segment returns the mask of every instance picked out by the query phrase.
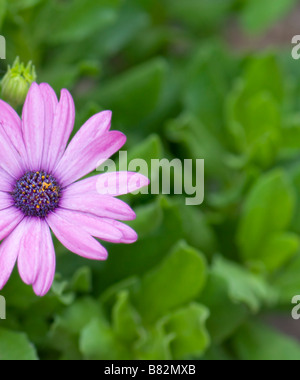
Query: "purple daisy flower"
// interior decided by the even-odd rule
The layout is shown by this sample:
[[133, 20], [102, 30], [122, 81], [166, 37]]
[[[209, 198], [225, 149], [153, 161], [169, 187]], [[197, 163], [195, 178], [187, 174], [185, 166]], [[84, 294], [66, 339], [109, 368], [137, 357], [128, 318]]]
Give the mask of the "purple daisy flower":
[[133, 220], [135, 215], [131, 208], [115, 197], [136, 190], [149, 184], [148, 179], [140, 174], [124, 172], [102, 174], [78, 181], [104, 162], [124, 145], [126, 137], [118, 131], [110, 131], [111, 121], [111, 111], [104, 111], [94, 116], [85, 123], [67, 146], [68, 141], [74, 125], [75, 109], [72, 97], [67, 90], [62, 90], [59, 102], [52, 87], [44, 83], [39, 85], [34, 83], [30, 89], [25, 102], [21, 121], [18, 115], [7, 103], [0, 100], [0, 238], [3, 242], [0, 247], [0, 290], [7, 282], [17, 261], [21, 279], [28, 285], [32, 285], [35, 293], [39, 296], [45, 295], [50, 289], [54, 279], [56, 259], [50, 229], [67, 249], [83, 257], [94, 260], [106, 260], [108, 251], [93, 237], [113, 243], [134, 243], [137, 239], [137, 235], [131, 228], [119, 221]]

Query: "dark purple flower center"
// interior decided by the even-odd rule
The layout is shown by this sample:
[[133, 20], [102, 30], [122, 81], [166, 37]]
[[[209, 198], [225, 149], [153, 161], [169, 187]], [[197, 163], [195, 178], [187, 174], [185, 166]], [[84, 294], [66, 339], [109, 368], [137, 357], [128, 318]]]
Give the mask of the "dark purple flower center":
[[17, 181], [12, 194], [14, 201], [14, 205], [19, 209], [27, 216], [36, 216], [42, 218], [46, 217], [50, 211], [54, 210], [58, 207], [61, 196], [61, 187], [54, 177], [44, 171], [34, 172], [30, 171], [25, 174]]

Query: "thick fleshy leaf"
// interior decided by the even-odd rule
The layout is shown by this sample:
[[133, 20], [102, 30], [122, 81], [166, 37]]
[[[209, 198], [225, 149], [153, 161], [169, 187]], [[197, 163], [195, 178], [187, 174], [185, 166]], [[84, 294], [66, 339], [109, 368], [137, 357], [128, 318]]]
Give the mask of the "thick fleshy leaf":
[[254, 361], [258, 360], [275, 361], [294, 361], [292, 360], [298, 361], [300, 356], [300, 345], [297, 340], [287, 336], [266, 325], [256, 321], [250, 321], [241, 327], [232, 339], [231, 342], [231, 350], [235, 353], [237, 360], [245, 360]]
[[91, 177], [75, 183], [71, 185], [66, 189], [65, 193], [68, 196], [79, 196], [83, 194], [89, 193], [93, 193], [97, 192], [99, 194], [114, 196], [118, 196], [130, 193], [149, 185], [149, 179], [146, 177], [138, 173], [126, 172], [111, 172]]
[[0, 240], [2, 240], [8, 236], [17, 225], [21, 222], [24, 217], [24, 216], [21, 211], [20, 211], [14, 207], [10, 207], [0, 211]]
[[239, 225], [237, 239], [241, 255], [244, 260], [260, 260], [262, 248], [270, 238], [276, 234], [283, 233], [288, 227], [292, 219], [295, 202], [295, 198], [294, 189], [291, 184], [287, 175], [282, 171], [277, 169], [260, 177], [249, 193], [246, 200], [243, 212], [239, 221]]
[[42, 221], [38, 218], [25, 218], [24, 222], [24, 226], [23, 235], [20, 240], [19, 245], [18, 267], [20, 276], [25, 284], [30, 285], [34, 283], [37, 277], [40, 265], [40, 260], [42, 252], [40, 252], [41, 232], [41, 225]]
[[66, 186], [73, 182], [74, 182], [94, 170], [114, 154], [126, 143], [126, 136], [120, 132], [112, 131], [98, 137], [94, 142], [86, 146], [84, 141], [82, 141], [82, 148], [79, 144], [75, 146], [70, 145], [55, 169], [54, 173], [63, 185]]
[[54, 118], [56, 110], [58, 104], [58, 100], [56, 94], [52, 88], [47, 83], [43, 83], [39, 86], [44, 100], [45, 112], [45, 123], [44, 140], [43, 157], [41, 167], [46, 170], [48, 167], [48, 153], [50, 149], [51, 135]]
[[90, 213], [98, 216], [103, 217], [120, 220], [133, 220], [136, 216], [134, 212], [127, 204], [120, 200], [111, 196], [94, 194], [89, 194], [89, 196], [71, 197], [64, 195], [60, 202], [60, 206], [63, 208], [78, 211]]
[[173, 358], [179, 360], [184, 358], [188, 359], [193, 358], [200, 358], [208, 347], [210, 342], [210, 338], [205, 325], [209, 316], [209, 312], [208, 308], [197, 303], [193, 303], [186, 307], [178, 310], [177, 310], [166, 318], [166, 323], [165, 328], [167, 333], [174, 334], [174, 338], [171, 343], [171, 349]]
[[123, 72], [118, 75], [114, 75], [112, 79], [107, 81], [102, 85], [97, 87], [95, 91], [90, 96], [102, 105], [103, 107], [113, 109], [116, 115], [115, 119], [116, 125], [121, 125], [126, 126], [127, 130], [136, 126], [140, 125], [142, 120], [155, 113], [160, 104], [159, 104], [169, 66], [165, 59], [161, 58], [154, 58]]
[[10, 330], [5, 329], [1, 327], [0, 330], [0, 360], [3, 361], [9, 360], [10, 361], [17, 360], [28, 361], [33, 361], [38, 360], [38, 358], [36, 350], [32, 343], [30, 342], [25, 334], [21, 332], [17, 332]]
[[43, 296], [47, 294], [51, 287], [54, 279], [56, 263], [56, 257], [50, 230], [47, 223], [41, 223], [40, 250], [40, 256], [41, 254], [40, 262], [40, 266], [37, 278], [33, 286], [34, 292], [39, 296]]
[[193, 300], [203, 289], [206, 282], [207, 274], [207, 267], [206, 260], [203, 254], [188, 245], [182, 241], [176, 245], [170, 255], [166, 257], [162, 263], [143, 277], [140, 288], [135, 295], [135, 305], [145, 320], [153, 322], [164, 315]]
[[126, 344], [134, 344], [135, 341], [140, 338], [141, 334], [143, 328], [141, 324], [141, 319], [138, 313], [133, 307], [130, 302], [130, 295], [127, 289], [119, 292], [116, 296], [116, 301], [113, 307], [112, 312], [112, 325], [114, 332], [120, 341]]
[[67, 143], [72, 131], [74, 126], [75, 116], [75, 107], [73, 99], [70, 93], [66, 90], [62, 90], [60, 100], [56, 108], [55, 116], [54, 116], [50, 139], [49, 145], [47, 165], [47, 169], [51, 172], [64, 153]]
[[35, 83], [33, 83], [30, 88], [23, 108], [22, 119], [22, 128], [23, 136], [27, 153], [28, 161], [30, 165], [31, 170], [39, 170], [41, 166], [43, 154], [44, 141], [45, 121], [45, 108], [44, 99], [41, 91], [39, 86]]
[[2, 243], [0, 247], [0, 290], [4, 287], [8, 280], [11, 274], [17, 259], [20, 249], [20, 243], [23, 236], [27, 229], [26, 226], [26, 222], [23, 220], [12, 232]]
[[52, 213], [47, 216], [47, 221], [50, 227], [60, 242], [67, 248], [71, 251], [78, 255], [89, 259], [96, 260], [103, 260], [107, 259], [107, 252], [105, 248], [99, 243], [89, 234], [79, 226], [71, 223], [70, 221], [55, 213]]

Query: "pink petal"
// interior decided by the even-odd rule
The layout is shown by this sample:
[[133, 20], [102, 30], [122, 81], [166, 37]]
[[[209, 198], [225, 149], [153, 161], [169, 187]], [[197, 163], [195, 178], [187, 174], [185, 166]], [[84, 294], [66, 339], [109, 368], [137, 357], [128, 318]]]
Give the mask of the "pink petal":
[[85, 197], [83, 193], [80, 197], [68, 197], [67, 194], [64, 194], [60, 202], [60, 207], [67, 209], [78, 211], [85, 212], [98, 216], [103, 217], [120, 220], [132, 220], [136, 218], [134, 211], [124, 202], [116, 198], [110, 196], [94, 194], [89, 194]]
[[40, 247], [40, 266], [38, 275], [36, 280], [33, 286], [34, 291], [37, 295], [42, 297], [47, 294], [51, 287], [54, 279], [55, 273], [56, 261], [55, 252], [52, 239], [51, 234], [49, 227], [47, 223], [42, 223], [41, 228], [41, 234], [40, 238], [41, 242]]
[[61, 97], [57, 107], [53, 122], [51, 134], [49, 142], [49, 146], [47, 162], [47, 170], [51, 172], [58, 162], [62, 156], [66, 148], [67, 143], [72, 131], [74, 126], [75, 116], [75, 108], [73, 99], [70, 93], [66, 90], [61, 90]]
[[32, 218], [28, 217], [24, 219], [23, 235], [20, 240], [19, 244], [18, 267], [21, 279], [28, 285], [33, 284], [36, 280], [40, 266], [40, 260], [42, 252], [40, 251], [41, 235], [41, 227], [42, 221], [38, 218]]
[[22, 220], [23, 220], [24, 216], [22, 212], [13, 206], [2, 210], [0, 212], [0, 241], [7, 237]]
[[104, 221], [112, 225], [116, 228], [122, 233], [122, 237], [119, 243], [127, 244], [131, 244], [136, 242], [138, 240], [138, 236], [136, 232], [130, 227], [118, 221], [110, 219], [104, 218], [103, 219]]
[[12, 196], [9, 193], [0, 191], [0, 210], [2, 210], [11, 207], [14, 203]]
[[51, 135], [54, 117], [58, 103], [57, 97], [53, 89], [46, 83], [43, 83], [39, 85], [43, 97], [45, 109], [45, 122], [44, 141], [43, 156], [41, 166], [42, 169], [47, 170], [48, 168], [48, 154], [50, 147]]
[[55, 212], [59, 216], [82, 228], [91, 235], [100, 239], [106, 241], [114, 243], [121, 243], [131, 241], [135, 239], [136, 235], [134, 231], [130, 229], [132, 231], [126, 230], [126, 225], [124, 229], [123, 224], [113, 221], [112, 220], [112, 224], [108, 219], [101, 218], [90, 214], [74, 211], [64, 209], [60, 209]]
[[96, 138], [94, 142], [86, 146], [83, 140], [81, 148], [79, 144], [73, 144], [71, 142], [64, 155], [54, 171], [54, 175], [59, 179], [64, 186], [66, 186], [84, 176], [94, 170], [122, 147], [126, 141], [126, 137], [122, 133], [115, 131], [110, 131]]
[[53, 232], [63, 245], [68, 249], [78, 255], [89, 259], [96, 260], [106, 260], [108, 255], [106, 249], [89, 234], [83, 229], [79, 226], [72, 223], [66, 219], [55, 213], [52, 213], [47, 216], [47, 221], [49, 225]]
[[0, 179], [1, 177], [0, 186], [0, 191], [8, 192], [12, 192], [14, 188], [16, 181], [16, 179], [15, 179], [4, 170], [1, 167], [0, 170]]
[[111, 125], [112, 111], [104, 111], [95, 115], [88, 120], [80, 129], [76, 134], [70, 143], [68, 149], [75, 153], [79, 151], [93, 143], [96, 139], [104, 134], [104, 133], [109, 131]]
[[12, 144], [18, 153], [25, 159], [26, 157], [25, 151], [25, 147], [22, 134], [22, 125], [21, 120], [17, 113], [16, 113], [12, 107], [2, 100], [0, 100], [0, 124], [2, 124], [4, 129]]
[[24, 172], [24, 168], [25, 158], [22, 163], [22, 161], [20, 156], [12, 144], [10, 139], [7, 134], [2, 124], [0, 124], [0, 166], [15, 179], [19, 179]]
[[27, 153], [28, 161], [30, 165], [31, 170], [37, 170], [41, 169], [41, 165], [43, 154], [44, 139], [45, 121], [45, 110], [44, 99], [41, 91], [39, 87], [36, 83], [33, 83], [30, 88], [23, 108], [22, 121], [22, 126], [23, 136]]
[[118, 196], [126, 194], [131, 193], [139, 189], [149, 185], [150, 182], [148, 178], [138, 173], [126, 172], [111, 172], [88, 178], [70, 185], [64, 192], [70, 196], [79, 196], [83, 194], [96, 192], [103, 195]]
[[11, 274], [17, 259], [19, 253], [20, 247], [20, 242], [23, 237], [26, 230], [26, 222], [23, 220], [11, 233], [2, 243], [0, 246], [0, 291], [4, 287], [8, 280]]

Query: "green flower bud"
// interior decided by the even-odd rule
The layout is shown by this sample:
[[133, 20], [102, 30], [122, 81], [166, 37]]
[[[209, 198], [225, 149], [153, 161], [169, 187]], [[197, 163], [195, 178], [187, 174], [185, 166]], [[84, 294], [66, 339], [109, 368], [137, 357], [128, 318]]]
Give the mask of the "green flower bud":
[[19, 57], [17, 57], [12, 67], [8, 66], [7, 72], [3, 78], [1, 82], [2, 94], [2, 99], [4, 100], [14, 107], [18, 106], [23, 105], [24, 102], [29, 89], [32, 83], [36, 81], [36, 75], [35, 68], [32, 64], [32, 62], [29, 62], [26, 67], [23, 63], [20, 63]]

